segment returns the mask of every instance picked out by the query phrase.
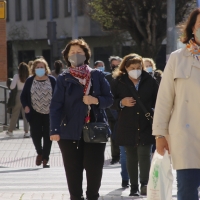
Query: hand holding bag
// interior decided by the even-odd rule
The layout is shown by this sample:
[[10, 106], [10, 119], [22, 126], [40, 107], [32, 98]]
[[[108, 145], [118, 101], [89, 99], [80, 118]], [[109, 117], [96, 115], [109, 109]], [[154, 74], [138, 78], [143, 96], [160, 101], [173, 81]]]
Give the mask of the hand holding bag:
[[90, 143], [105, 143], [107, 142], [111, 132], [110, 128], [108, 124], [104, 122], [97, 122], [97, 117], [95, 122], [90, 122], [90, 114], [89, 116], [90, 110], [90, 106], [88, 110], [88, 115], [85, 120], [85, 123], [83, 127], [83, 138], [85, 142]]
[[170, 158], [167, 150], [165, 150], [165, 152], [164, 156], [161, 155], [157, 153], [157, 150], [156, 150], [153, 157], [151, 164], [150, 172], [149, 175], [149, 179], [147, 187], [147, 200], [171, 200], [172, 198], [172, 191], [173, 177], [171, 165], [170, 160]]

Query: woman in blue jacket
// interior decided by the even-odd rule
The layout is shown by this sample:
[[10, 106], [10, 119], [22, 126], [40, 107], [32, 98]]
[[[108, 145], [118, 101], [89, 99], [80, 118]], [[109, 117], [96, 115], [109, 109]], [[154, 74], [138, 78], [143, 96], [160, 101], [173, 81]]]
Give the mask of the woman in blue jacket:
[[76, 39], [69, 42], [62, 53], [66, 62], [69, 67], [65, 72], [59, 75], [50, 107], [51, 133], [50, 139], [58, 142], [62, 154], [68, 185], [71, 200], [80, 200], [84, 199], [82, 186], [83, 174], [83, 170], [86, 169], [87, 185], [86, 195], [88, 200], [97, 200], [99, 196], [98, 192], [101, 184], [102, 172], [104, 160], [105, 143], [85, 143], [82, 136], [82, 130], [89, 106], [90, 108], [90, 121], [93, 122], [96, 120], [99, 122], [108, 121], [104, 109], [112, 105], [113, 100], [109, 84], [100, 70], [92, 70], [88, 65], [91, 54], [90, 49], [86, 42], [81, 39]]
[[[37, 153], [36, 162], [37, 167], [43, 163], [43, 168], [47, 168], [51, 167], [48, 164], [52, 141], [49, 139], [50, 125], [49, 115], [50, 109], [49, 109], [52, 96], [56, 82], [56, 79], [52, 76], [50, 76], [50, 70], [47, 63], [44, 59], [36, 59], [33, 64], [32, 71], [33, 76], [29, 77], [26, 81], [23, 89], [21, 95], [21, 102], [25, 111], [26, 117], [30, 125], [31, 136]], [[41, 143], [43, 138], [43, 144]]]

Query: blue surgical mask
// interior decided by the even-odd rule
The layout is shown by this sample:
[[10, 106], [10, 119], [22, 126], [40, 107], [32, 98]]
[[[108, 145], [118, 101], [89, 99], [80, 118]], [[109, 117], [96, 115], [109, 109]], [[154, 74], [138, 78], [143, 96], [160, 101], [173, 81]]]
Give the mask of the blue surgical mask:
[[147, 67], [146, 70], [148, 73], [152, 73], [153, 72], [153, 68], [151, 67]]
[[105, 67], [104, 66], [100, 66], [96, 68], [100, 70], [100, 71], [104, 71], [105, 69]]
[[35, 69], [35, 72], [38, 77], [41, 77], [45, 75], [45, 69], [43, 68], [39, 68]]

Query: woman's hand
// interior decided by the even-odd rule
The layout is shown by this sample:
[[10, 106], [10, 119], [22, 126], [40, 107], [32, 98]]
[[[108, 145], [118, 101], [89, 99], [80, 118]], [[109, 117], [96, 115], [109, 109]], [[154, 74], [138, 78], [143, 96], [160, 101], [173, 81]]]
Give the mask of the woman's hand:
[[136, 103], [136, 99], [135, 101], [133, 97], [126, 97], [122, 99], [121, 102], [122, 106], [133, 107]]
[[59, 141], [60, 139], [60, 135], [51, 135], [50, 138], [51, 141]]
[[24, 110], [26, 112], [24, 113], [29, 113], [30, 111], [30, 109], [27, 105]]
[[83, 101], [86, 105], [97, 104], [98, 104], [98, 99], [90, 95], [87, 95], [83, 96]]
[[165, 151], [165, 149], [168, 150], [169, 155], [170, 153], [168, 143], [165, 137], [160, 137], [162, 138], [157, 138], [156, 141], [156, 148], [157, 152], [161, 155], [164, 155]]

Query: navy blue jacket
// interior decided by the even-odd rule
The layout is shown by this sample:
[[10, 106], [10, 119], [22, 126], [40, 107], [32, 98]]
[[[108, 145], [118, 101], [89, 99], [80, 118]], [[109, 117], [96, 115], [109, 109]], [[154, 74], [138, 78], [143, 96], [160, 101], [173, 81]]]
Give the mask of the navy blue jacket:
[[[51, 128], [50, 135], [54, 135], [56, 134], [60, 135], [60, 139], [78, 140], [81, 138], [83, 125], [84, 125], [84, 120], [87, 113], [88, 107], [87, 105], [83, 103], [83, 98], [84, 94], [83, 91], [84, 87], [80, 84], [78, 80], [71, 75], [67, 69], [66, 71], [59, 75], [50, 107], [50, 122]], [[96, 97], [99, 101], [99, 105], [91, 105], [91, 117], [92, 115], [91, 122], [96, 120], [99, 122], [106, 122], [107, 120], [105, 109], [106, 108], [112, 105], [113, 101], [113, 97], [110, 88], [109, 84], [105, 78], [102, 72], [98, 70], [91, 70], [91, 80], [92, 86], [89, 95]]]
[[[33, 76], [29, 77], [26, 81], [20, 97], [21, 102], [24, 109], [27, 105], [30, 109], [30, 112], [25, 114], [26, 116], [27, 121], [29, 122], [31, 121], [31, 117], [33, 109], [31, 99], [31, 89], [33, 81], [35, 77], [36, 76]], [[48, 75], [49, 78], [51, 83], [52, 89], [52, 94], [53, 92], [56, 84], [56, 80], [53, 76], [49, 75]]]

